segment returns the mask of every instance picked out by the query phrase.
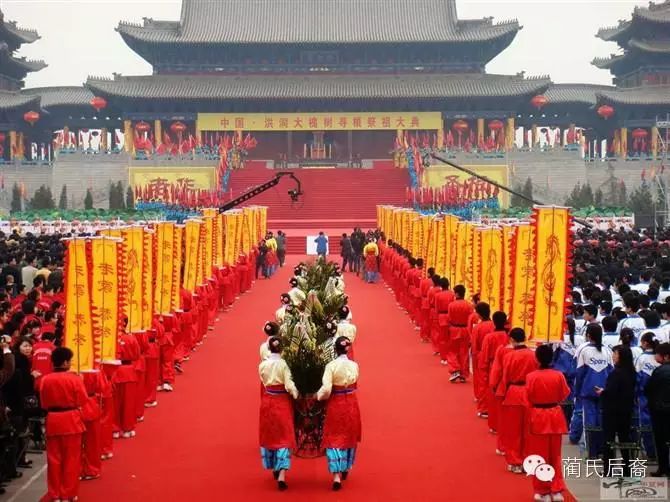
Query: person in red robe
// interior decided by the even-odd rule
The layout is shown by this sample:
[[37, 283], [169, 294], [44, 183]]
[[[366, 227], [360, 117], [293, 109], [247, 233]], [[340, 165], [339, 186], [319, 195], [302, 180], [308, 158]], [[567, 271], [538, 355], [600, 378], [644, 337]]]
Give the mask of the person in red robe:
[[561, 403], [569, 396], [570, 392], [564, 374], [551, 368], [553, 357], [553, 351], [550, 345], [540, 345], [534, 353], [540, 368], [531, 372], [526, 377], [526, 387], [527, 399], [529, 404], [527, 421], [528, 425], [525, 455], [540, 455], [546, 463], [554, 468], [555, 476], [550, 482], [540, 481], [536, 476], [532, 476], [534, 491], [536, 500], [549, 497], [553, 500], [562, 500], [562, 493], [566, 488], [563, 476], [562, 447], [562, 436], [568, 432], [565, 416], [561, 408]]
[[455, 295], [449, 288], [449, 281], [446, 277], [442, 277], [439, 282], [441, 290], [435, 296], [435, 309], [438, 324], [437, 343], [440, 352], [441, 364], [447, 365], [448, 347], [448, 335], [449, 317], [448, 312], [449, 306], [455, 299]]
[[104, 385], [104, 376], [100, 371], [82, 373], [82, 375], [88, 398], [82, 409], [82, 417], [86, 429], [83, 436], [82, 465], [81, 480], [91, 480], [99, 478], [101, 474], [102, 466], [101, 419], [101, 409], [100, 404], [102, 388]]
[[46, 410], [47, 464], [47, 493], [41, 500], [46, 501], [56, 501], [77, 500], [81, 470], [82, 437], [85, 430], [81, 410], [88, 400], [85, 386], [80, 376], [69, 371], [73, 354], [69, 348], [59, 347], [52, 352], [54, 372], [40, 379], [39, 390], [42, 407]]
[[439, 333], [440, 333], [438, 321], [438, 314], [435, 307], [435, 299], [437, 294], [442, 291], [440, 284], [441, 278], [438, 274], [434, 274], [432, 278], [433, 285], [429, 290], [427, 296], [429, 310], [427, 323], [428, 325], [429, 337], [434, 355], [440, 355], [439, 344]]
[[159, 383], [163, 391], [172, 392], [175, 379], [174, 354], [174, 334], [177, 329], [176, 318], [171, 315], [163, 315], [164, 323], [164, 336], [158, 340], [160, 351], [160, 376]]
[[[487, 383], [485, 393], [485, 405], [488, 412], [488, 424], [490, 433], [494, 433], [498, 432], [499, 401], [495, 396], [495, 391], [498, 381], [497, 379], [492, 379], [491, 375], [497, 350], [508, 342], [509, 338], [506, 327], [507, 321], [507, 317], [505, 313], [500, 311], [494, 313], [492, 317], [495, 330], [491, 333], [485, 336], [479, 356], [478, 366], [482, 373], [481, 378]], [[499, 450], [501, 451], [499, 441], [498, 437]]]
[[479, 359], [483, 346], [483, 342], [487, 334], [494, 332], [495, 326], [490, 317], [490, 307], [488, 303], [480, 302], [475, 307], [475, 311], [479, 321], [474, 325], [470, 336], [471, 344], [471, 352], [473, 375], [473, 390], [475, 399], [477, 403], [477, 416], [481, 418], [488, 418], [488, 411], [486, 397], [486, 390], [487, 384], [486, 377], [488, 376], [479, 366]]
[[433, 267], [427, 269], [427, 275], [421, 279], [419, 286], [419, 296], [420, 300], [419, 313], [419, 318], [418, 322], [420, 329], [420, 337], [423, 342], [428, 342], [430, 339], [430, 305], [428, 296], [429, 292], [433, 285], [432, 277], [435, 275], [435, 271]]
[[501, 388], [504, 393], [500, 416], [500, 433], [503, 437], [502, 442], [504, 446], [505, 457], [510, 471], [516, 473], [523, 473], [522, 465], [524, 457], [523, 453], [526, 434], [526, 418], [528, 403], [525, 384], [527, 375], [539, 367], [533, 351], [525, 345], [525, 331], [520, 328], [513, 328], [509, 334], [513, 349], [502, 358], [502, 373]]
[[39, 341], [35, 342], [33, 346], [31, 365], [32, 372], [33, 371], [39, 372], [37, 379], [53, 372], [53, 365], [51, 360], [51, 356], [56, 347], [53, 341], [55, 337], [55, 333], [44, 333]]
[[128, 333], [124, 333], [119, 338], [118, 356], [121, 361], [121, 365], [117, 367], [113, 374], [112, 381], [114, 388], [115, 422], [114, 437], [130, 438], [135, 436], [135, 427], [137, 419], [137, 409], [136, 394], [138, 390], [138, 384], [135, 363], [140, 356], [140, 347], [135, 335]]
[[139, 332], [134, 334], [140, 350], [139, 357], [133, 363], [137, 379], [137, 392], [135, 392], [135, 399], [136, 417], [138, 422], [142, 422], [144, 419], [145, 405], [145, 398], [143, 390], [146, 377], [146, 355], [149, 350], [148, 335], [146, 332]]
[[473, 312], [473, 308], [471, 303], [465, 299], [466, 289], [463, 285], [458, 285], [454, 287], [455, 300], [448, 305], [448, 342], [447, 359], [451, 374], [449, 381], [452, 383], [465, 383], [469, 373], [469, 346], [468, 325], [469, 319]]
[[112, 377], [117, 368], [120, 361], [116, 360], [114, 361], [103, 361], [100, 376], [100, 391], [101, 417], [100, 422], [101, 460], [107, 460], [113, 458], [113, 436], [115, 428], [115, 405], [114, 388], [112, 384]]
[[157, 391], [159, 386], [160, 366], [160, 349], [158, 340], [164, 336], [164, 331], [163, 323], [159, 320], [160, 316], [155, 315], [152, 324], [152, 328], [147, 332], [148, 342], [148, 350], [146, 354], [146, 369], [143, 392], [145, 407], [153, 407], [157, 405]]

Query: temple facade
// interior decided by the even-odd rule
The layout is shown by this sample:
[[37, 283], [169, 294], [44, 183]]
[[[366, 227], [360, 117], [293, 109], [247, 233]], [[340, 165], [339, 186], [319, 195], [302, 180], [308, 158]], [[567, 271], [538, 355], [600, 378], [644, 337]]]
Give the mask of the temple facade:
[[323, 0], [270, 0], [255, 2], [252, 9], [245, 0], [218, 2], [183, 0], [180, 21], [162, 21], [145, 18], [141, 24], [121, 22], [117, 30], [126, 44], [154, 67], [152, 76], [89, 77], [82, 87], [21, 89], [26, 72], [39, 70], [45, 63], [26, 61], [13, 55], [22, 43], [29, 43], [40, 37], [0, 18], [0, 57], [9, 64], [0, 65], [0, 127], [3, 162], [52, 162], [56, 155], [77, 151], [124, 153], [139, 161], [164, 154], [177, 159], [187, 155], [216, 159], [219, 143], [228, 135], [253, 134], [257, 141], [252, 158], [297, 163], [320, 161], [331, 163], [390, 158], [395, 145], [414, 140], [437, 151], [471, 151], [482, 156], [502, 157], [509, 151], [564, 149], [578, 151], [585, 159], [630, 158], [657, 159], [666, 156], [670, 104], [670, 1], [635, 9], [631, 19], [599, 31], [597, 37], [619, 44], [619, 53], [592, 63], [613, 73], [613, 85], [553, 84], [548, 76], [500, 75], [486, 73], [486, 64], [512, 43], [521, 26], [516, 20], [495, 22], [491, 19], [459, 20], [455, 0], [414, 0], [412, 16], [407, 16], [402, 0], [327, 1]]

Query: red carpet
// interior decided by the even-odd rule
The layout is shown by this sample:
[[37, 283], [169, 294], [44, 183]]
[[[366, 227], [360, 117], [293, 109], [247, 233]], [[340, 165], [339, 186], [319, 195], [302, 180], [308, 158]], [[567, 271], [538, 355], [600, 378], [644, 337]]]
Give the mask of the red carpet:
[[345, 276], [354, 322], [358, 327], [356, 357], [361, 366], [360, 399], [363, 422], [363, 438], [356, 465], [342, 492], [331, 493], [325, 460], [296, 460], [288, 476], [289, 491], [279, 494], [270, 474], [262, 470], [257, 439], [258, 407], [258, 347], [263, 339], [261, 327], [278, 306], [279, 293], [284, 292], [296, 258], [292, 258], [284, 269], [270, 281], [258, 281], [252, 291], [241, 298], [230, 313], [222, 315], [220, 324], [186, 366], [186, 373], [177, 380], [177, 393], [160, 395], [158, 407], [147, 411], [146, 422], [138, 426], [136, 439], [115, 441], [115, 459], [104, 463], [102, 480], [82, 483], [81, 501], [202, 501], [209, 500], [254, 501], [258, 500], [409, 501], [532, 501], [531, 479], [505, 472], [503, 459], [494, 455], [494, 438], [486, 432], [486, 423], [474, 416], [471, 385], [449, 385], [446, 369], [437, 363], [383, 285], [367, 285], [351, 274]]

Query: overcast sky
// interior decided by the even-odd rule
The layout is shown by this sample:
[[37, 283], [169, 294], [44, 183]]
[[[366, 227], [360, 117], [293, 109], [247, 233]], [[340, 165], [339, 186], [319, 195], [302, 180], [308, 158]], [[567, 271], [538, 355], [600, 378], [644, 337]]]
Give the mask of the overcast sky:
[[[34, 59], [43, 59], [50, 65], [42, 71], [29, 75], [26, 86], [81, 85], [89, 75], [110, 76], [114, 72], [130, 75], [148, 74], [152, 70], [148, 64], [127, 47], [115, 29], [120, 20], [140, 22], [143, 16], [156, 19], [179, 20], [181, 0], [166, 1], [100, 0], [0, 0], [6, 19], [15, 20], [22, 26], [38, 30], [42, 38], [33, 44], [23, 47], [18, 54]], [[509, 48], [486, 67], [489, 73], [514, 74], [522, 70], [528, 75], [550, 75], [554, 82], [580, 82], [606, 84], [612, 83], [609, 72], [593, 67], [589, 62], [595, 57], [604, 57], [617, 51], [617, 44], [604, 42], [594, 37], [599, 27], [615, 25], [619, 19], [628, 19], [635, 5], [648, 6], [648, 1], [562, 0], [531, 0], [514, 2], [499, 0], [458, 0], [459, 18], [478, 18], [492, 16], [498, 21], [515, 18], [524, 26]], [[411, 15], [412, 0], [407, 0], [407, 15]]]

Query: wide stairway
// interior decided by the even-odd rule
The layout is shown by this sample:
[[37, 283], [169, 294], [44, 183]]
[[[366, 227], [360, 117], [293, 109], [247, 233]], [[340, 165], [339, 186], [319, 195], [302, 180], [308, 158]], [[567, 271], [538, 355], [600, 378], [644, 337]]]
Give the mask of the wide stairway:
[[[301, 182], [303, 195], [298, 202], [292, 202], [287, 192], [295, 187], [294, 182], [286, 177], [277, 186], [253, 199], [253, 203], [268, 206], [268, 227], [272, 230], [283, 230], [287, 235], [287, 253], [303, 255], [306, 251], [306, 237], [324, 231], [331, 239], [330, 254], [339, 254], [339, 234], [350, 233], [355, 226], [360, 226], [365, 230], [376, 227], [376, 205], [381, 204], [403, 205], [408, 179], [407, 171], [388, 167], [376, 167], [369, 169], [296, 169], [292, 171]], [[250, 162], [246, 167], [231, 174], [230, 187], [234, 198], [249, 189], [268, 181], [278, 172], [255, 162]]]

